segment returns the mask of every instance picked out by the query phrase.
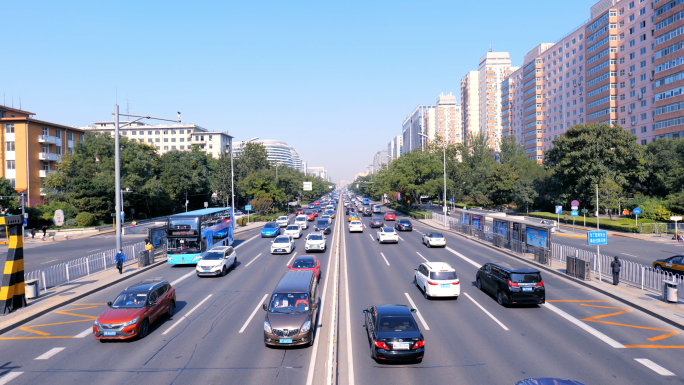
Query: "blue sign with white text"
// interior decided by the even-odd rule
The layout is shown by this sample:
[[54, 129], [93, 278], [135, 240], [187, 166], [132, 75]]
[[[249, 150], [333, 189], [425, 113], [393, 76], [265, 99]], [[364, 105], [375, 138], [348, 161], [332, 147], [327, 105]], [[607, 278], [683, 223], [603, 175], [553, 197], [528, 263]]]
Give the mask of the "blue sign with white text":
[[578, 210], [572, 210], [571, 213], [572, 216], [574, 217], [578, 216], [579, 212], [578, 214]]
[[587, 234], [588, 245], [606, 245], [608, 244], [607, 237], [607, 232], [602, 230], [598, 230], [596, 231], [589, 231]]
[[555, 213], [557, 214], [561, 214], [562, 212], [562, 206], [558, 205], [560, 206], [555, 206]]
[[246, 205], [245, 208], [246, 211], [251, 211], [252, 208], [251, 205]]

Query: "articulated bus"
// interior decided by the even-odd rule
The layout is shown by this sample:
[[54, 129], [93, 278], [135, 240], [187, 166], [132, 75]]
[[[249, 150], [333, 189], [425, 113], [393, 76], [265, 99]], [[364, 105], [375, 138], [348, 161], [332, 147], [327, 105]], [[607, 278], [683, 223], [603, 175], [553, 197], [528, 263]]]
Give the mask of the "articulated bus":
[[167, 261], [168, 265], [189, 264], [195, 264], [202, 259], [203, 255], [214, 246], [221, 245], [229, 246], [233, 244], [234, 225], [232, 208], [210, 208], [173, 215], [167, 219]]

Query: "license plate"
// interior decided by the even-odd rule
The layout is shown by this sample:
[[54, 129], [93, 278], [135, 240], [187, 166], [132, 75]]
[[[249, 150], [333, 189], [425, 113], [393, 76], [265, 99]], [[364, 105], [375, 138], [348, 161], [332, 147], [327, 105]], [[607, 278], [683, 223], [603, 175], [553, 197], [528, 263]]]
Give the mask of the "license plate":
[[407, 343], [393, 343], [393, 346], [394, 350], [408, 350], [409, 348], [409, 344]]
[[284, 252], [284, 249], [278, 249], [275, 251], [280, 252]]
[[534, 290], [532, 289], [534, 288], [524, 287], [521, 289], [526, 292], [530, 292]]
[[448, 288], [452, 285], [446, 284], [441, 284], [441, 286], [440, 284], [441, 288]]
[[104, 331], [104, 336], [116, 336], [116, 332], [114, 331]]
[[294, 341], [291, 339], [280, 339], [280, 343], [291, 343]]

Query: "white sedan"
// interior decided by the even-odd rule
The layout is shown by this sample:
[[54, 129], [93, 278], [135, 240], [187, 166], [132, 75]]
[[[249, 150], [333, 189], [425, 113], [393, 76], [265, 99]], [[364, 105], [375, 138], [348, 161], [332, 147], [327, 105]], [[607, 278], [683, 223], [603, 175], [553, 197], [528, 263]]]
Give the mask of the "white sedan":
[[302, 231], [300, 226], [296, 224], [292, 225], [288, 225], [284, 232], [284, 235], [286, 235], [290, 236], [295, 239], [299, 239], [302, 235]]
[[424, 262], [415, 271], [415, 283], [423, 293], [425, 298], [436, 297], [454, 297], [457, 299], [460, 294], [460, 282], [454, 269], [449, 264], [440, 262]]
[[228, 270], [233, 268], [236, 266], [237, 256], [233, 247], [229, 246], [216, 246], [208, 251], [200, 261], [196, 264], [196, 272], [197, 276], [216, 276], [218, 275], [225, 276]]
[[308, 225], [307, 216], [305, 215], [299, 215], [295, 218], [295, 222], [294, 223], [301, 227], [303, 229], [308, 229]]
[[379, 243], [384, 243], [389, 242], [398, 243], [399, 239], [399, 235], [393, 228], [389, 227], [381, 227], [376, 234], [376, 238]]
[[429, 247], [439, 246], [440, 247], [446, 247], [446, 241], [444, 236], [440, 233], [435, 233], [427, 232], [422, 238], [422, 243]]
[[361, 221], [354, 220], [349, 223], [349, 232], [363, 232], [363, 225]]
[[272, 254], [288, 254], [292, 252], [295, 248], [295, 244], [293, 238], [288, 235], [282, 235], [277, 237], [273, 242], [272, 240], [271, 251]]
[[285, 227], [289, 224], [289, 220], [287, 216], [281, 216], [277, 218], [276, 223], [279, 227]]

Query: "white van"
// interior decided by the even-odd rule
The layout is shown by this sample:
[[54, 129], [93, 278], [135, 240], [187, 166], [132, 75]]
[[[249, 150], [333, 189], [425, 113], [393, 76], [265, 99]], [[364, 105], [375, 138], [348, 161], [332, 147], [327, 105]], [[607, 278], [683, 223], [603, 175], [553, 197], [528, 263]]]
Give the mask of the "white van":
[[307, 216], [305, 215], [298, 215], [295, 219], [295, 224], [299, 225], [301, 229], [308, 229], [308, 225]]

